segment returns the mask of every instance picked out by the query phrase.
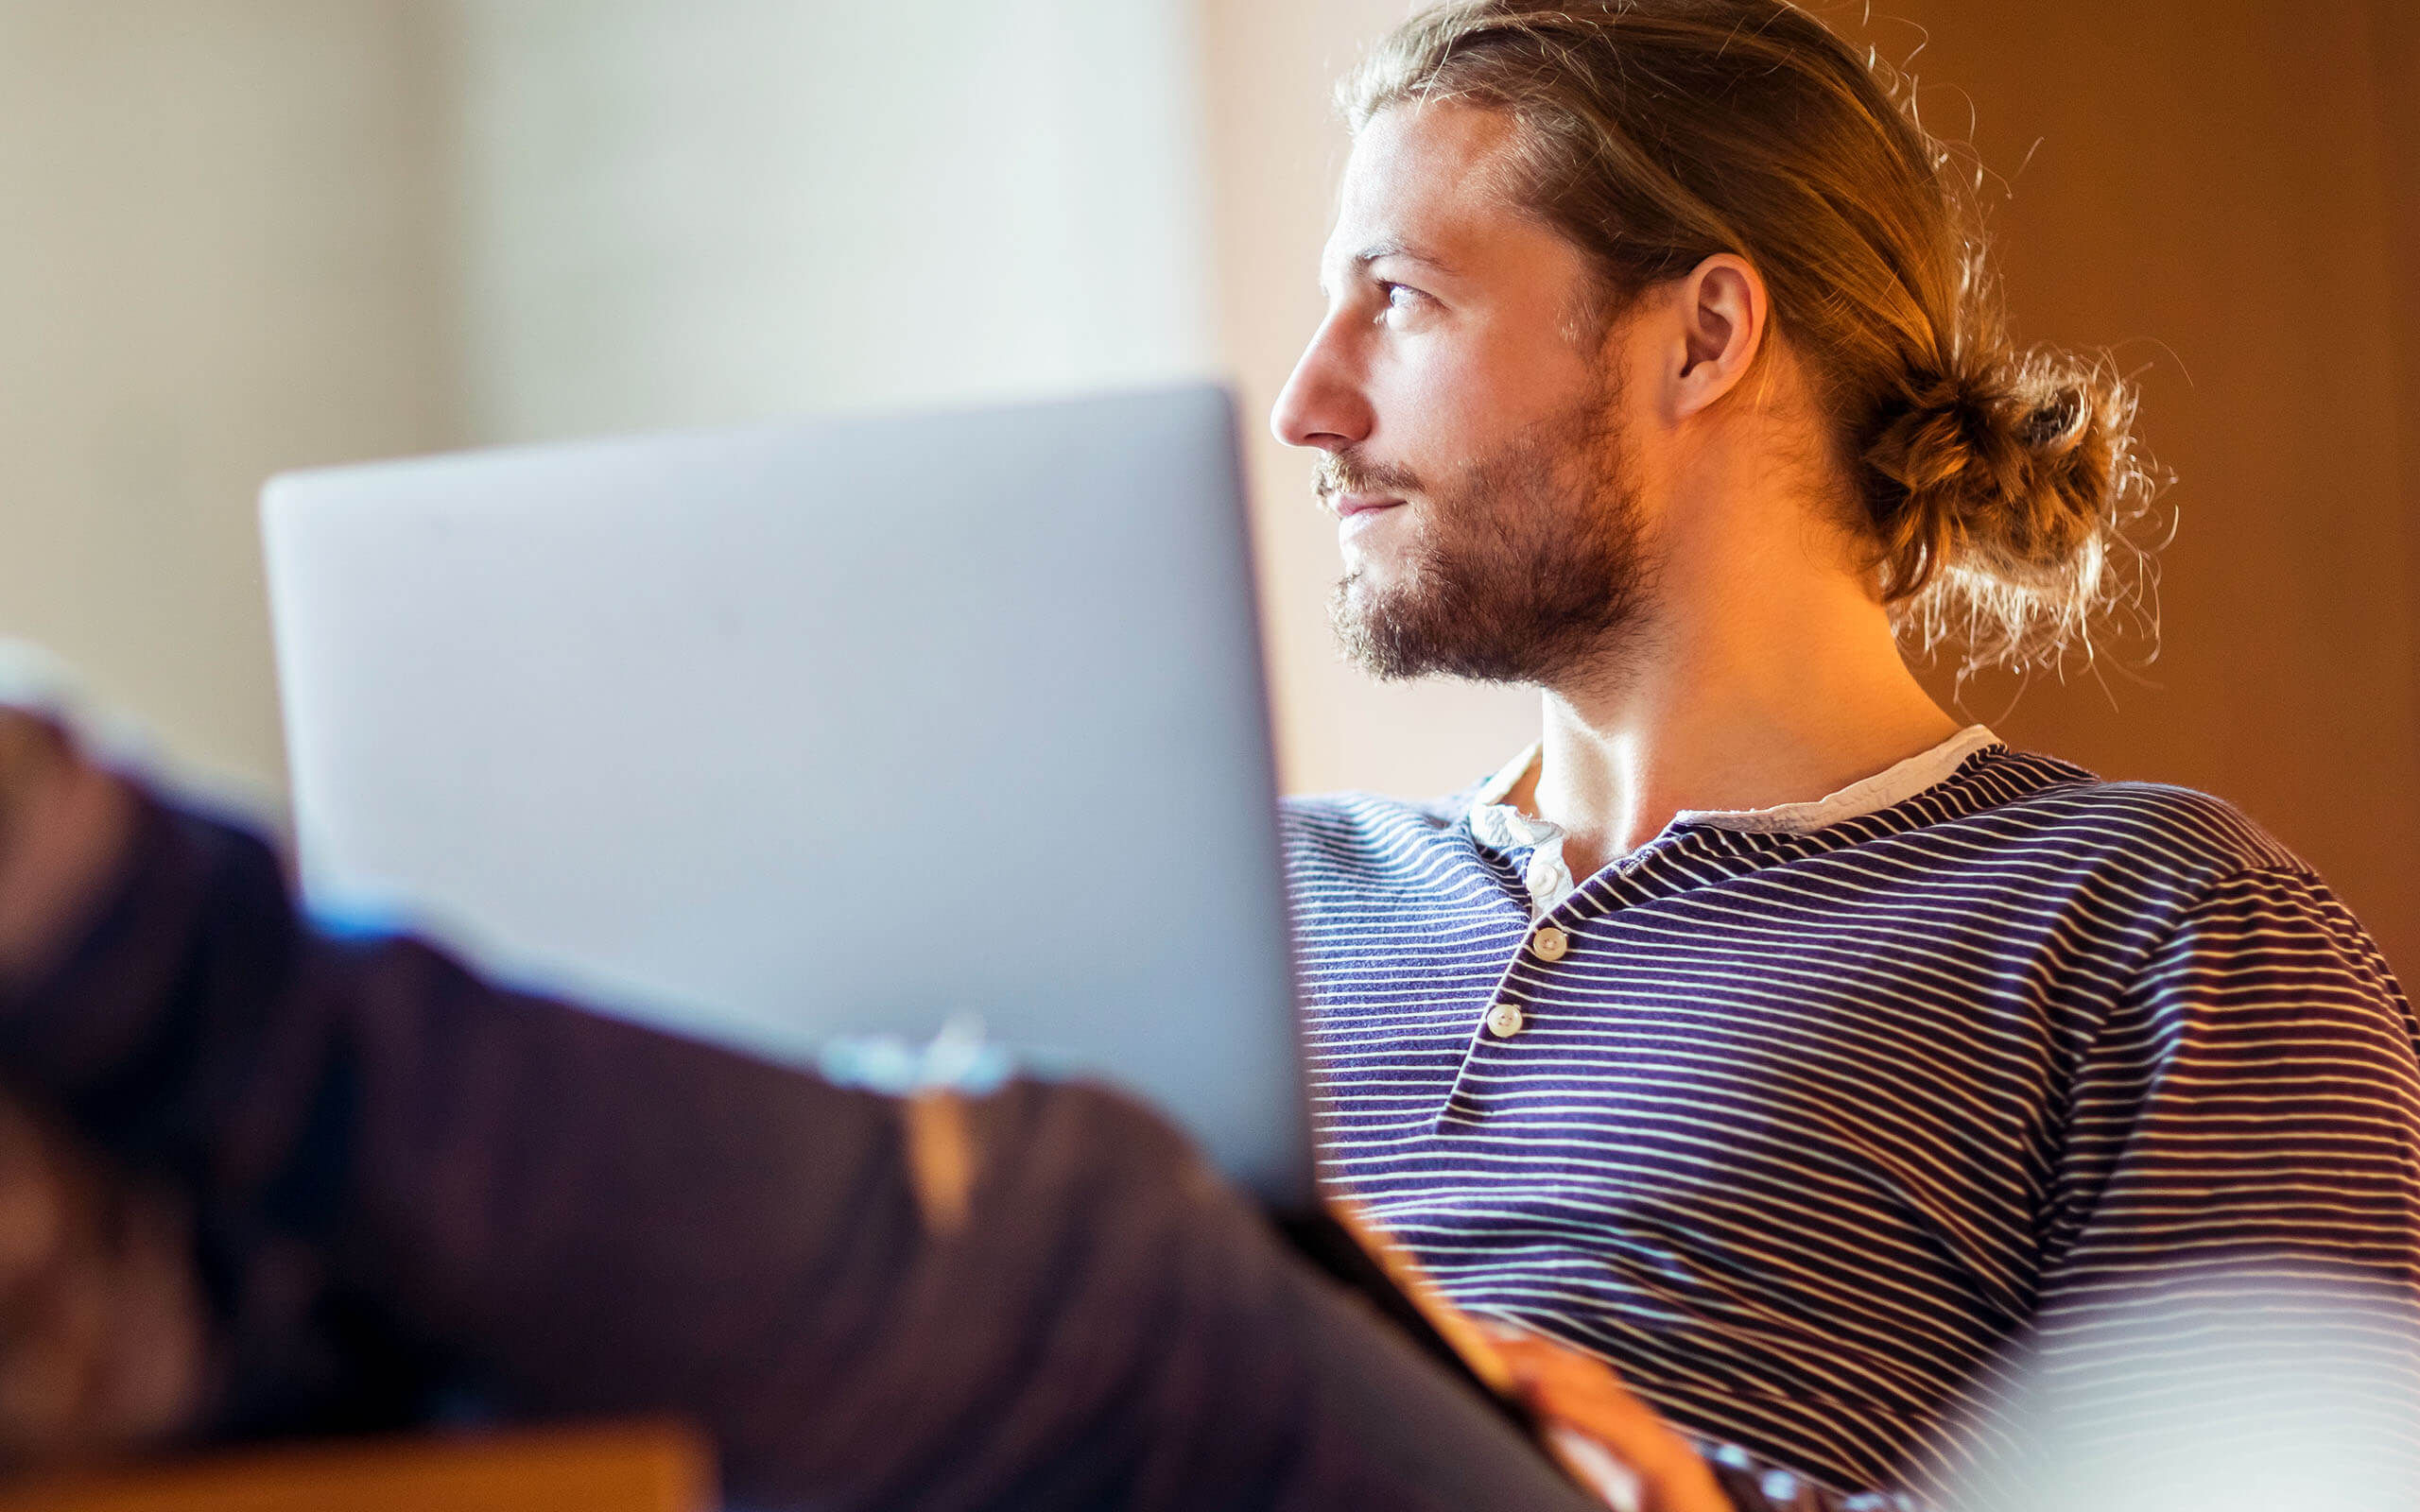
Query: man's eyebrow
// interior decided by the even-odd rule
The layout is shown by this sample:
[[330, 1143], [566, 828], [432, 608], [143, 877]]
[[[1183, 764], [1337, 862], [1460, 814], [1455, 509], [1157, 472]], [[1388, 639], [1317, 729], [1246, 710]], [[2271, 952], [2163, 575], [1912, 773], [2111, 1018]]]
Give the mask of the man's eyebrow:
[[1415, 244], [1398, 239], [1390, 239], [1372, 244], [1364, 249], [1352, 259], [1352, 265], [1357, 271], [1379, 260], [1393, 258], [1418, 263], [1434, 271], [1450, 276], [1457, 272], [1452, 265], [1435, 253]]
[[[1348, 259], [1347, 266], [1353, 273], [1363, 273], [1373, 263], [1389, 259], [1400, 259], [1419, 264], [1430, 270], [1449, 278], [1458, 276], [1458, 271], [1453, 265], [1435, 253], [1417, 245], [1399, 239], [1387, 239], [1367, 246]], [[1329, 279], [1323, 270], [1321, 280], [1322, 291], [1329, 293]]]

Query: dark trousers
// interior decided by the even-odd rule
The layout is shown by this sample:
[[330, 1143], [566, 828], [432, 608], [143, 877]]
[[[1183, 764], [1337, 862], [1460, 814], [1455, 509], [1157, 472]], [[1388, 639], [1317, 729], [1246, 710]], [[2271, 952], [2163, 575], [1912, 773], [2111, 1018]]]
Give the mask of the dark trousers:
[[190, 1194], [218, 1333], [207, 1432], [229, 1436], [363, 1427], [466, 1409], [513, 1419], [670, 1410], [714, 1435], [735, 1503], [757, 1507], [1579, 1508], [1590, 1505], [1498, 1417], [1351, 1297], [1295, 1261], [1263, 1221], [1149, 1111], [1099, 1091], [1020, 1083], [965, 1107], [973, 1170], [961, 1222], [937, 1224], [912, 1178], [901, 1104], [486, 983], [423, 943], [329, 939], [299, 920], [272, 852], [241, 832], [152, 805], [104, 914], [60, 970], [0, 998], [0, 1068], [126, 1165]]

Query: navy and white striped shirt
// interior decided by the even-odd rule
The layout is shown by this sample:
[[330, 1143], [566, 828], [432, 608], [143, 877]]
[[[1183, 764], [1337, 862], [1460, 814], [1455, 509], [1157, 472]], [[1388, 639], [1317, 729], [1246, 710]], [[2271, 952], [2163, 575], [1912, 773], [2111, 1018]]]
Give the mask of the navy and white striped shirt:
[[[1284, 820], [1316, 1068], [1329, 1109], [1328, 1172], [1417, 1252], [1460, 1304], [1533, 1327], [1605, 1357], [1673, 1421], [1844, 1489], [1937, 1485], [1956, 1468], [1945, 1431], [1996, 1412], [1983, 1398], [2000, 1352], [2030, 1336], [2053, 1372], [2112, 1375], [2142, 1349], [2117, 1330], [2120, 1297], [2217, 1273], [2353, 1277], [2377, 1283], [2402, 1316], [2355, 1342], [2391, 1375], [2420, 1376], [2420, 1036], [2408, 1003], [2362, 929], [2307, 866], [2222, 801], [2181, 788], [2101, 782], [2075, 766], [1988, 743], [1912, 797], [1802, 833], [1687, 815], [1532, 918], [1530, 854], [1480, 843], [1467, 795], [1426, 806], [1357, 795], [1289, 800]], [[2171, 1314], [2184, 1354], [2193, 1349], [2191, 1301]]]

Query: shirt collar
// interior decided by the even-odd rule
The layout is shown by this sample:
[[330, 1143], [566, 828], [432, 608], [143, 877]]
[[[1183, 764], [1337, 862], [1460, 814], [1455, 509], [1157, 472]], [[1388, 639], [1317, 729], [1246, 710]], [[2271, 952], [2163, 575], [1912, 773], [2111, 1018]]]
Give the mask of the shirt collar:
[[[1999, 742], [1989, 729], [1979, 724], [1968, 727], [1936, 746], [1818, 799], [1744, 810], [1679, 812], [1668, 828], [1695, 825], [1762, 833], [1806, 833], [1893, 806], [1949, 779], [1973, 753]], [[1475, 791], [1468, 817], [1474, 838], [1482, 846], [1500, 852], [1533, 851], [1522, 878], [1535, 917], [1543, 917], [1568, 898], [1577, 885], [1562, 860], [1563, 828], [1523, 813], [1503, 799], [1537, 764], [1542, 747], [1534, 742]]]
[[1971, 725], [1937, 746], [1816, 800], [1738, 811], [1682, 811], [1674, 816], [1674, 824], [1698, 824], [1754, 833], [1807, 833], [1895, 805], [1950, 778], [1970, 754], [2000, 742], [1987, 727]]
[[1534, 766], [1542, 751], [1542, 742], [1532, 742], [1483, 783], [1473, 796], [1472, 808], [1501, 804], [1505, 797]]

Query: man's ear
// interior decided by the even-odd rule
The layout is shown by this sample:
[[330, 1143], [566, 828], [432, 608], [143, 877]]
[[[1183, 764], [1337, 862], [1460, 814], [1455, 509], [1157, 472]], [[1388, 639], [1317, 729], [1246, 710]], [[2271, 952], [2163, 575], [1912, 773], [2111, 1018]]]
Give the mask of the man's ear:
[[1733, 389], [1751, 368], [1765, 338], [1770, 311], [1768, 291], [1760, 275], [1746, 260], [1731, 252], [1709, 256], [1681, 280], [1675, 291], [1677, 311], [1683, 325], [1680, 367], [1672, 375], [1675, 418], [1684, 418], [1704, 410]]

